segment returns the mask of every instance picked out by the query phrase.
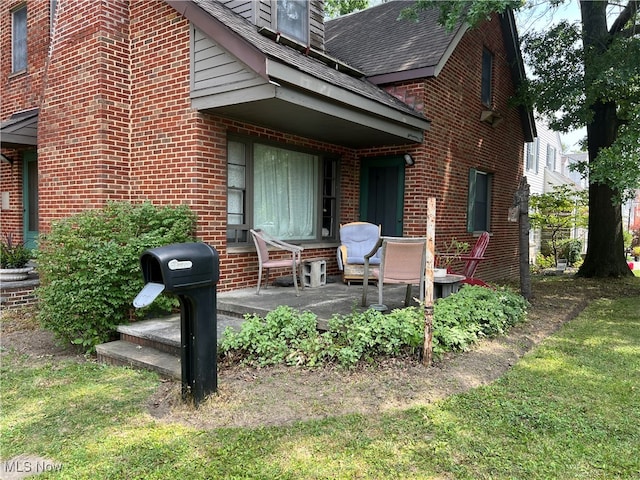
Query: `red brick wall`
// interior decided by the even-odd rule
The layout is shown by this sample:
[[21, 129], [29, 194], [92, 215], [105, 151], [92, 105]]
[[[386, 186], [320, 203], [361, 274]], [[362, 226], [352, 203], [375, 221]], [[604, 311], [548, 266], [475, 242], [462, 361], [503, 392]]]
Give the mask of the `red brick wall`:
[[104, 2], [89, 0], [78, 0], [74, 3], [58, 2], [58, 26], [53, 41], [51, 57], [47, 70], [43, 101], [40, 109], [38, 141], [40, 212], [40, 231], [46, 231], [51, 220], [101, 205], [107, 200], [129, 200], [129, 138], [130, 112], [129, 39], [128, 2], [124, 0], [111, 0]]
[[[466, 231], [469, 168], [475, 168], [493, 174], [493, 185], [491, 211], [491, 238], [487, 252], [487, 261], [481, 262], [477, 272], [478, 277], [489, 280], [518, 277], [518, 224], [507, 222], [507, 213], [522, 174], [522, 161], [524, 137], [518, 110], [508, 105], [509, 98], [515, 94], [498, 19], [494, 17], [485, 27], [472, 29], [467, 32], [439, 75], [422, 82], [410, 82], [386, 87], [388, 91], [403, 100], [408, 99], [419, 105], [415, 98], [423, 98], [425, 114], [432, 122], [430, 130], [425, 133], [425, 144], [410, 151], [416, 160], [415, 166], [406, 169], [404, 236], [424, 236], [426, 221], [426, 199], [432, 196], [437, 198], [436, 249], [441, 249], [444, 242], [453, 237], [473, 245], [477, 239]], [[481, 112], [487, 109], [480, 101], [482, 58], [483, 45], [494, 54], [493, 85], [493, 108], [504, 116], [504, 121], [495, 128], [480, 121]], [[361, 151], [364, 156], [385, 155], [393, 152], [388, 149]], [[400, 154], [407, 150], [398, 149], [395, 153]]]
[[[0, 118], [3, 122], [14, 113], [39, 107], [43, 86], [42, 80], [49, 41], [49, 28], [50, 24], [49, 9], [50, 2], [42, 0], [29, 2], [27, 8], [28, 43], [27, 48], [27, 70], [22, 72], [12, 73], [12, 51], [11, 38], [12, 22], [11, 11], [16, 7], [24, 4], [24, 0], [5, 0], [0, 3], [0, 49], [0, 83], [2, 87], [0, 98]], [[0, 192], [9, 192], [9, 209], [0, 211], [0, 227], [3, 233], [12, 232], [15, 239], [22, 239], [22, 214], [23, 210], [22, 193], [22, 151], [11, 149], [2, 149], [2, 153], [14, 160], [13, 166], [4, 162], [0, 163]]]
[[[0, 296], [2, 300], [2, 309], [13, 309], [37, 304], [37, 298], [35, 294], [35, 289], [38, 285], [38, 282], [28, 281], [30, 282], [12, 282], [14, 285], [8, 287], [4, 284], [0, 289]], [[23, 283], [25, 285], [16, 285], [15, 284]]]
[[[417, 165], [406, 169], [404, 235], [424, 236], [427, 197], [434, 196], [438, 199], [437, 239], [450, 235], [469, 242], [476, 240], [466, 233], [467, 176], [469, 167], [478, 167], [495, 173], [492, 212], [492, 239], [488, 250], [491, 260], [480, 267], [479, 274], [488, 280], [517, 273], [517, 226], [506, 223], [506, 213], [521, 174], [523, 137], [517, 113], [506, 106], [507, 98], [512, 92], [497, 21], [488, 34], [475, 30], [468, 33], [437, 79], [394, 86], [390, 91], [424, 110], [433, 123], [423, 146], [371, 149], [355, 151], [225, 119], [192, 110], [189, 97], [189, 24], [162, 0], [110, 1], [79, 0], [79, 5], [59, 11], [61, 26], [53, 46], [40, 114], [39, 150], [41, 231], [46, 231], [52, 220], [103, 204], [106, 200], [150, 201], [157, 204], [189, 204], [198, 215], [198, 236], [218, 249], [221, 259], [220, 291], [256, 285], [257, 275], [256, 255], [250, 248], [226, 250], [226, 132], [249, 135], [340, 155], [341, 223], [359, 219], [359, 158], [412, 152]], [[506, 85], [494, 84], [496, 108], [506, 116], [505, 122], [496, 129], [480, 122], [480, 67], [483, 42], [496, 53], [495, 78], [505, 78]], [[334, 245], [323, 249], [307, 248], [302, 257], [327, 257], [329, 274], [336, 273]], [[469, 80], [469, 72], [477, 72], [477, 85]]]

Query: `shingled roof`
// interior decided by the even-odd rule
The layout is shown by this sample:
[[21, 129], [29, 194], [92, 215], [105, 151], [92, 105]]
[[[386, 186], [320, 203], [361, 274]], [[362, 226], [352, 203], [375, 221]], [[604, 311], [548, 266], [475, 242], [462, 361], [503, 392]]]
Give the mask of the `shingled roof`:
[[434, 9], [424, 10], [418, 13], [418, 21], [407, 19], [399, 19], [402, 10], [415, 4], [415, 1], [392, 1], [325, 22], [325, 47], [328, 53], [360, 69], [370, 78], [394, 73], [414, 71], [416, 77], [425, 77], [432, 76], [450, 53], [454, 40], [463, 34], [467, 27], [462, 24], [450, 32], [438, 24], [438, 11]]
[[[313, 58], [295, 49], [274, 41], [259, 33], [258, 27], [215, 0], [192, 0], [193, 3], [209, 14], [213, 18], [223, 23], [228, 28], [269, 58], [276, 60], [338, 87], [343, 88], [412, 116], [424, 119], [423, 115], [362, 77], [357, 78], [342, 72], [326, 63]], [[185, 2], [167, 1], [182, 13], [181, 2], [185, 6], [191, 2]]]

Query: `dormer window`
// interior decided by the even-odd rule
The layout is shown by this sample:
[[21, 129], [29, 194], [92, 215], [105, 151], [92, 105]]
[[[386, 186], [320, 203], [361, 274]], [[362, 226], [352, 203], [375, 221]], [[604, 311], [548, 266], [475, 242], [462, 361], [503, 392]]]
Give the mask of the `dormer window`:
[[309, 2], [306, 0], [277, 0], [277, 29], [280, 33], [299, 41], [306, 45], [309, 40]]

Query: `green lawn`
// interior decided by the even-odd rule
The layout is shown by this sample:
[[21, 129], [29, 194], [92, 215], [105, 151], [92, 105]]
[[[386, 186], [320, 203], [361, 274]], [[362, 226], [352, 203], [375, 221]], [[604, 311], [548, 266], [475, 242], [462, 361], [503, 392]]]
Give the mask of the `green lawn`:
[[0, 420], [1, 458], [5, 460], [20, 454], [34, 454], [62, 464], [61, 472], [45, 474], [37, 478], [104, 479], [332, 478], [577, 479], [640, 478], [640, 297], [598, 301], [533, 351], [495, 383], [426, 407], [372, 416], [355, 415], [300, 423], [290, 427], [202, 430], [156, 421], [145, 412], [144, 403], [159, 383], [153, 374], [87, 363], [62, 363], [30, 368], [18, 354], [6, 355], [2, 365], [2, 415]]

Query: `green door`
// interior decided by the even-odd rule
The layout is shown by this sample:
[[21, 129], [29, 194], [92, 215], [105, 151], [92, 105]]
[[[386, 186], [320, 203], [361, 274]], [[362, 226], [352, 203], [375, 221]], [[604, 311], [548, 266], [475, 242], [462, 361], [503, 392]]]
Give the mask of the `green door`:
[[37, 156], [35, 151], [24, 152], [23, 159], [23, 231], [25, 245], [29, 248], [36, 248], [37, 244], [38, 230], [38, 179]]
[[360, 220], [382, 225], [382, 235], [391, 236], [403, 236], [404, 186], [405, 164], [402, 157], [396, 156], [362, 160], [361, 168], [360, 195]]

